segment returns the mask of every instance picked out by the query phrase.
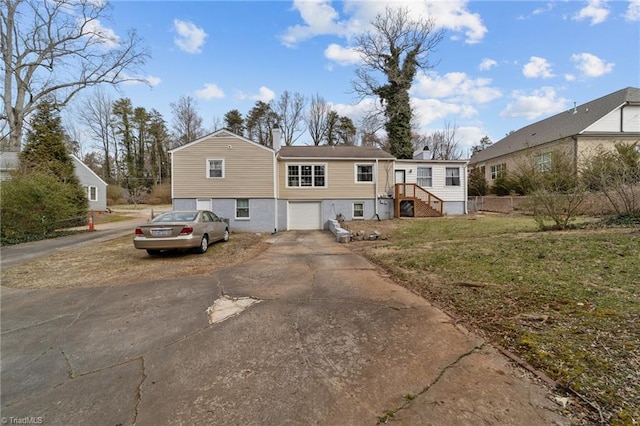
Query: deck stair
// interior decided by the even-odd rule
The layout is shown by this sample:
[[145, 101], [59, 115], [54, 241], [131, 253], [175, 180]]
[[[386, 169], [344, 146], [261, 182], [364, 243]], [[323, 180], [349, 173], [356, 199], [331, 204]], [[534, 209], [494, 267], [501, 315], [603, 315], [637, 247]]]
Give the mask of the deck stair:
[[419, 185], [411, 183], [400, 183], [395, 185], [394, 214], [395, 217], [439, 217], [443, 216], [443, 200], [429, 192]]

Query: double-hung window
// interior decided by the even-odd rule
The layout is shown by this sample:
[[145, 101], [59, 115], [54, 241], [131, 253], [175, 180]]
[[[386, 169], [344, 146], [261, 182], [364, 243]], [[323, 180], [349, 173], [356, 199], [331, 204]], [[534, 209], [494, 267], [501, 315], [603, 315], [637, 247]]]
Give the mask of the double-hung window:
[[548, 153], [543, 153], [535, 155], [534, 159], [535, 163], [535, 168], [537, 172], [543, 172], [551, 170], [552, 160], [552, 156], [551, 152], [546, 152]]
[[361, 183], [372, 183], [374, 179], [373, 176], [373, 164], [356, 164], [356, 182]]
[[417, 167], [417, 184], [421, 187], [432, 187], [432, 167]]
[[503, 164], [492, 165], [491, 168], [491, 180], [494, 180], [502, 176], [506, 173], [506, 163], [501, 163]]
[[249, 200], [247, 199], [237, 199], [236, 202], [236, 218], [239, 219], [249, 219], [250, 215], [249, 214]]
[[207, 178], [224, 178], [224, 160], [220, 159], [208, 159], [207, 162]]
[[326, 187], [326, 182], [325, 178], [326, 174], [326, 169], [325, 165], [311, 164], [289, 164], [287, 167], [287, 187]]
[[92, 202], [98, 201], [98, 190], [96, 186], [88, 186], [87, 189], [87, 196], [89, 201], [94, 201]]
[[460, 186], [460, 168], [456, 168], [448, 167], [446, 169], [446, 186]]

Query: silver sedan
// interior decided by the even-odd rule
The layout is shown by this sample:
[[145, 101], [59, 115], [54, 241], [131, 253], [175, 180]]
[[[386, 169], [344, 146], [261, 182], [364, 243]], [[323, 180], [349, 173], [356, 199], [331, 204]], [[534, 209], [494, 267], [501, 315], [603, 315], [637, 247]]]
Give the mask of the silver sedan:
[[157, 255], [163, 250], [194, 249], [199, 253], [205, 253], [210, 243], [217, 241], [229, 241], [229, 230], [228, 223], [211, 211], [199, 210], [191, 211], [173, 211], [161, 214], [146, 224], [136, 228], [133, 242], [136, 249], [145, 249], [149, 255]]

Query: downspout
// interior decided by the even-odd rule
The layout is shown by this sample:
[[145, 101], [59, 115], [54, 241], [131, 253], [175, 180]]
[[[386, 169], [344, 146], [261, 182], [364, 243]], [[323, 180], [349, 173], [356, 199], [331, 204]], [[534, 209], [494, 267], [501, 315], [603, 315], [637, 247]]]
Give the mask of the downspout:
[[375, 218], [379, 220], [378, 207], [378, 178], [379, 172], [378, 174], [379, 161], [377, 157], [375, 161], [374, 183], [374, 212]]
[[278, 153], [275, 151], [273, 158], [273, 166], [272, 170], [274, 171], [273, 182], [274, 209], [274, 235], [278, 230], [278, 218], [279, 220], [278, 211], [278, 179], [279, 173], [277, 157]]
[[574, 172], [577, 176], [578, 170], [578, 139], [576, 136], [572, 136], [573, 142], [573, 162]]
[[464, 187], [463, 191], [464, 197], [464, 214], [467, 215], [468, 213], [468, 163], [466, 163], [463, 168], [464, 172]]

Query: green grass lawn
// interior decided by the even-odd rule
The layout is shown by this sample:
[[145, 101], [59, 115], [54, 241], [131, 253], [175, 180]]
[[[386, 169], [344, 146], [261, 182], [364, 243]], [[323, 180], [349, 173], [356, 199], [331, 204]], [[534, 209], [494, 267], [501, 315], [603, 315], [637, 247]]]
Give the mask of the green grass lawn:
[[596, 422], [602, 418], [610, 424], [639, 424], [640, 413], [640, 230], [636, 228], [604, 228], [592, 226], [565, 232], [540, 232], [532, 218], [489, 216], [488, 217], [401, 221], [386, 244], [367, 249], [367, 257], [391, 271], [403, 282], [478, 330], [493, 342], [516, 353], [552, 378], [581, 395], [591, 408]]

